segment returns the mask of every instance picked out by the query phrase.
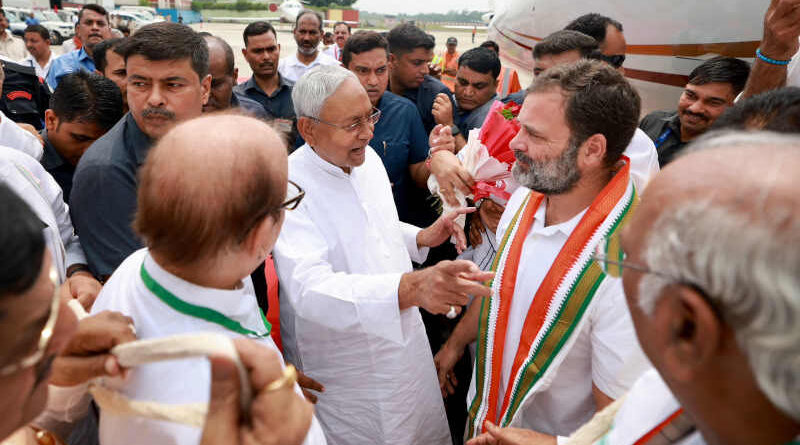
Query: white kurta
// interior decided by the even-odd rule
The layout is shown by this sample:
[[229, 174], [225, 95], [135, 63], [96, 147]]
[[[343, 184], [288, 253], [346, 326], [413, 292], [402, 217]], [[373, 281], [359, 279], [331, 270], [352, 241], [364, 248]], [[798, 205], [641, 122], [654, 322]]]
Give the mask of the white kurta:
[[44, 230], [46, 243], [61, 282], [65, 280], [66, 269], [73, 264], [86, 264], [86, 259], [72, 224], [68, 206], [64, 202], [61, 188], [52, 177], [36, 160], [22, 152], [5, 146], [0, 146], [0, 181], [8, 186], [29, 205], [39, 219], [47, 226]]
[[330, 443], [338, 445], [378, 444], [450, 444], [450, 436], [431, 353], [420, 314], [416, 307], [399, 310], [397, 290], [401, 275], [412, 270], [412, 259], [421, 263], [428, 253], [416, 247], [418, 228], [399, 222], [386, 171], [378, 156], [367, 146], [365, 163], [347, 173], [320, 158], [307, 144], [289, 156], [289, 177], [306, 191], [305, 198], [297, 209], [288, 213], [274, 252], [276, 266], [281, 285], [281, 327], [286, 358], [326, 387], [315, 408]]
[[[201, 287], [185, 281], [166, 271], [157, 264], [144, 248], [130, 255], [117, 269], [103, 288], [92, 308], [92, 314], [107, 310], [118, 311], [132, 318], [139, 338], [146, 339], [196, 332], [211, 332], [236, 337], [241, 335], [215, 324], [177, 312], [163, 302], [146, 287], [140, 276], [142, 262], [153, 279], [183, 301], [213, 309], [238, 322], [246, 328], [261, 333], [264, 329], [250, 278], [246, 278], [238, 290], [224, 290]], [[135, 400], [175, 404], [208, 402], [211, 378], [209, 365], [206, 359], [199, 358], [154, 363], [136, 368], [124, 381], [119, 380], [109, 381], [109, 386]], [[103, 445], [126, 444], [170, 444], [195, 445], [200, 442], [202, 432], [200, 428], [174, 423], [100, 412], [100, 441]], [[304, 443], [308, 445], [323, 445], [325, 441], [321, 428], [315, 419]], [[275, 344], [267, 337], [258, 341], [277, 352]], [[295, 390], [301, 395], [299, 387], [295, 384]]]
[[0, 111], [0, 144], [19, 150], [40, 162], [43, 154], [43, 146], [37, 137], [22, 128]]
[[[511, 426], [526, 428], [553, 435], [567, 436], [590, 419], [596, 410], [591, 388], [593, 383], [609, 397], [617, 398], [625, 393], [639, 376], [649, 365], [639, 346], [625, 300], [621, 280], [607, 278], [601, 284], [586, 315], [588, 321], [577, 334], [577, 339], [558, 368], [549, 386], [525, 401], [518, 411]], [[502, 403], [509, 381], [513, 362], [528, 310], [539, 287], [554, 260], [584, 214], [585, 210], [566, 222], [545, 227], [546, 200], [543, 200], [536, 213], [533, 225], [525, 239], [519, 263], [526, 266], [519, 269], [510, 311], [500, 378], [500, 395], [498, 403]], [[528, 188], [520, 187], [512, 195], [498, 225], [497, 238], [499, 244], [513, 217], [529, 192]], [[475, 392], [474, 372], [467, 403], [473, 399]]]
[[[602, 439], [596, 442], [597, 445], [626, 445], [634, 443], [654, 429], [676, 411], [680, 408], [680, 404], [671, 392], [666, 384], [655, 369], [650, 369], [637, 380], [626, 397], [615, 417], [611, 431]], [[699, 432], [695, 431], [674, 444], [677, 445], [702, 445], [706, 443]]]
[[645, 187], [651, 178], [660, 170], [657, 151], [653, 142], [642, 129], [637, 128], [631, 141], [623, 153], [630, 158], [630, 175], [637, 192], [640, 196]]

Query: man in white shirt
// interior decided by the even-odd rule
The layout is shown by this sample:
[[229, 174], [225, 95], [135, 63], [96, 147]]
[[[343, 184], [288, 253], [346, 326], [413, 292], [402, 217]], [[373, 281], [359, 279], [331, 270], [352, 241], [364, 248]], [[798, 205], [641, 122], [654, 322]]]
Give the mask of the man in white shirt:
[[9, 23], [4, 11], [0, 8], [0, 56], [3, 56], [17, 63], [26, 57], [27, 53], [24, 44], [21, 39], [14, 36], [8, 29]]
[[448, 384], [450, 368], [464, 346], [477, 338], [476, 363], [468, 399], [469, 411], [468, 437], [479, 436], [487, 424], [526, 427], [552, 436], [567, 435], [590, 418], [596, 409], [606, 405], [624, 393], [647, 365], [636, 342], [620, 284], [606, 279], [590, 256], [603, 237], [613, 234], [623, 224], [637, 198], [630, 176], [630, 161], [622, 155], [636, 129], [640, 107], [640, 97], [618, 72], [600, 62], [584, 60], [553, 68], [538, 76], [528, 91], [519, 118], [522, 128], [510, 145], [517, 159], [512, 171], [521, 186], [510, 199], [497, 230], [498, 249], [492, 299], [476, 300], [438, 355], [441, 386]]
[[322, 25], [323, 21], [321, 15], [316, 11], [304, 10], [297, 17], [293, 31], [293, 35], [297, 45], [296, 53], [286, 58], [280, 60], [278, 69], [281, 76], [291, 82], [295, 82], [312, 67], [319, 65], [339, 65], [339, 61], [318, 51], [318, 47], [323, 31]]
[[[269, 335], [270, 326], [259, 309], [249, 275], [268, 255], [278, 235], [286, 208], [291, 209], [302, 197], [302, 191], [292, 186], [286, 191], [286, 148], [276, 133], [264, 123], [245, 116], [210, 116], [188, 121], [166, 134], [150, 152], [140, 172], [137, 213], [133, 225], [148, 247], [132, 253], [114, 272], [91, 311], [116, 310], [132, 318], [140, 340], [194, 332], [213, 332], [234, 337], [249, 337], [272, 349], [278, 351]], [[139, 367], [123, 381], [112, 382], [111, 386], [131, 398], [166, 403], [206, 403], [209, 399], [210, 369], [204, 360], [192, 359], [157, 363]], [[199, 444], [201, 428], [137, 418], [103, 410], [100, 423], [100, 440], [102, 444], [153, 443]], [[306, 438], [305, 444], [325, 444], [325, 438], [315, 420]], [[295, 404], [305, 403], [296, 384]]]
[[444, 243], [454, 234], [459, 248], [464, 248], [465, 236], [452, 220], [466, 209], [443, 216], [425, 230], [399, 222], [387, 174], [377, 154], [368, 146], [378, 114], [354, 74], [340, 67], [322, 66], [313, 68], [294, 86], [293, 97], [300, 132], [307, 143], [290, 156], [289, 177], [307, 192], [305, 201], [288, 216], [275, 249], [275, 262], [281, 285], [281, 329], [286, 358], [326, 387], [315, 407], [330, 444], [451, 444], [450, 435], [429, 346], [418, 307], [433, 313], [456, 315], [471, 295], [488, 295], [488, 288], [478, 283], [493, 276], [467, 261], [444, 262], [412, 273], [412, 259], [422, 264], [429, 248]]
[[351, 35], [351, 26], [342, 21], [334, 23], [333, 28], [334, 42], [323, 51], [323, 53], [340, 62], [342, 62], [343, 49], [346, 42]]
[[30, 66], [34, 68], [38, 77], [45, 79], [49, 70], [50, 64], [53, 58], [52, 55], [49, 31], [41, 25], [32, 25], [25, 28], [24, 38], [25, 46], [30, 54], [20, 63]]
[[[656, 369], [644, 373], [623, 400], [595, 417], [570, 437], [569, 445], [677, 444], [682, 445], [725, 444], [795, 444], [800, 436], [800, 382], [794, 377], [800, 374], [798, 333], [794, 322], [800, 314], [796, 299], [800, 281], [797, 271], [800, 267], [798, 213], [800, 205], [796, 191], [796, 173], [800, 165], [800, 138], [769, 133], [741, 132], [706, 138], [693, 144], [693, 150], [663, 170], [644, 194], [642, 204], [620, 236], [621, 255], [597, 255], [598, 260], [623, 281], [628, 304], [640, 343]], [[541, 445], [546, 444], [530, 432], [509, 428], [492, 432], [493, 440], [506, 445]], [[743, 189], [754, 192], [756, 199], [741, 199]]]

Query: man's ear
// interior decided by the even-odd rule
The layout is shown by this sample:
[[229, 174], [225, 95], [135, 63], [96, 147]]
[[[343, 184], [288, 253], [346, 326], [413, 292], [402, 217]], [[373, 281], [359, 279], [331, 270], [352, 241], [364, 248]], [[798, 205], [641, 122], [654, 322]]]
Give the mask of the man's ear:
[[233, 71], [233, 77], [234, 85], [235, 87], [238, 83], [238, 68], [235, 67]]
[[690, 381], [697, 375], [716, 363], [719, 350], [722, 346], [724, 326], [711, 306], [701, 293], [691, 287], [680, 284], [673, 284], [671, 290], [662, 296], [663, 300], [659, 302], [654, 318], [666, 324], [661, 331], [668, 336], [665, 342], [663, 366], [668, 374], [674, 379], [684, 382]]
[[203, 105], [207, 104], [210, 96], [210, 91], [212, 78], [210, 74], [208, 74], [201, 80], [202, 100]]
[[272, 250], [283, 222], [284, 216], [283, 211], [276, 214], [270, 213], [258, 223], [254, 229], [249, 233], [242, 244], [242, 248], [251, 256], [263, 259], [267, 257]]
[[55, 114], [52, 109], [47, 109], [45, 112], [45, 127], [48, 132], [55, 132], [58, 126], [59, 120]]
[[396, 56], [392, 53], [389, 53], [389, 65], [390, 69], [393, 69], [395, 64], [397, 60]]
[[604, 135], [597, 133], [588, 138], [582, 145], [579, 152], [579, 162], [585, 166], [590, 167], [599, 167], [605, 164], [605, 158], [607, 150], [607, 141]]
[[316, 145], [316, 139], [313, 130], [315, 123], [312, 118], [304, 117], [299, 117], [297, 123], [298, 131], [303, 139], [312, 147]]

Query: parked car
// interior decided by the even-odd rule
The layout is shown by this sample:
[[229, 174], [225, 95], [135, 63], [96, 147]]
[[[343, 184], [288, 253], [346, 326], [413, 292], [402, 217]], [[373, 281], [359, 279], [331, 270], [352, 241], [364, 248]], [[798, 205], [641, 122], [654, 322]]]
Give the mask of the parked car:
[[27, 26], [24, 21], [20, 19], [16, 12], [5, 7], [4, 6], [3, 11], [9, 23], [9, 30], [13, 34], [21, 37], [24, 36], [24, 31]]
[[133, 32], [137, 29], [145, 25], [146, 25], [154, 22], [147, 20], [135, 11], [123, 10], [116, 10], [109, 13], [111, 25], [116, 28], [122, 25], [126, 26]]
[[51, 11], [45, 11], [39, 10], [33, 11], [29, 9], [3, 7], [4, 11], [11, 11], [21, 20], [32, 12], [37, 20], [49, 31], [51, 39], [51, 44], [56, 45], [60, 45], [63, 41], [72, 37], [75, 33], [73, 24], [62, 21], [58, 15]]
[[158, 22], [165, 21], [164, 17], [158, 14], [156, 9], [152, 7], [142, 6], [130, 6], [124, 5], [119, 8], [120, 11], [133, 11], [144, 18], [146, 20], [152, 22]]

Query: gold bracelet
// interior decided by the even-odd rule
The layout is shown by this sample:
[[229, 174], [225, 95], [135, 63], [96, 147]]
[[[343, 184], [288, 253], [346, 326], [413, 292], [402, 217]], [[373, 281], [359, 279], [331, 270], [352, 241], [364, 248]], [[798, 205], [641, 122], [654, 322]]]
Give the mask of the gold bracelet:
[[267, 385], [263, 392], [270, 392], [279, 390], [283, 388], [292, 387], [297, 380], [297, 369], [292, 365], [290, 364], [283, 369], [283, 375], [279, 378]]

